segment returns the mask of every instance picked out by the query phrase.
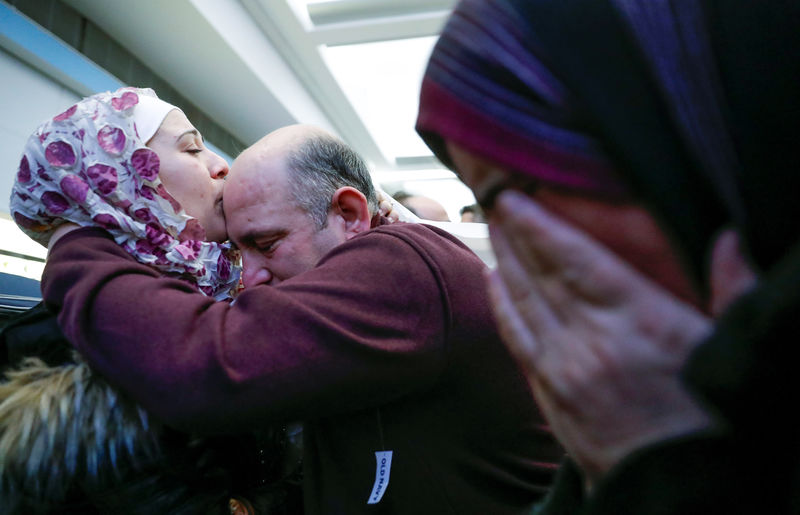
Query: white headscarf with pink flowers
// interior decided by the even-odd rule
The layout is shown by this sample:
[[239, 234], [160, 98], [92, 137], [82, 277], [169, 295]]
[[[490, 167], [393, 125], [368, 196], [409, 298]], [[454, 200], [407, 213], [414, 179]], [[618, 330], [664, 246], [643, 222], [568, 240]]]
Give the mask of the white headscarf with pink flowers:
[[144, 145], [157, 130], [167, 113], [177, 108], [158, 99], [151, 89], [124, 88], [114, 92], [100, 93], [84, 99], [40, 126], [28, 140], [18, 170], [10, 201], [10, 208], [17, 225], [34, 240], [46, 246], [55, 228], [65, 222], [72, 222], [82, 226], [99, 226], [111, 233], [117, 243], [137, 259], [169, 275], [180, 277], [197, 285], [205, 294], [219, 298], [227, 297], [238, 284], [239, 270], [235, 263], [236, 256], [229, 245], [204, 241], [205, 233], [197, 220], [187, 215], [180, 206], [167, 192], [158, 176], [159, 156]]

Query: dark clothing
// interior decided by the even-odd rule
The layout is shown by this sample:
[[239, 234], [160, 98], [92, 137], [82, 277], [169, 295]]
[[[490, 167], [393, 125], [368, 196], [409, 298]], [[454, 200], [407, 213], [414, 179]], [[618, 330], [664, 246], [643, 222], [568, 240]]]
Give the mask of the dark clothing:
[[9, 319], [0, 332], [0, 446], [4, 454], [0, 466], [0, 513], [150, 514], [154, 513], [226, 515], [230, 498], [246, 499], [260, 514], [293, 515], [300, 509], [299, 484], [288, 474], [283, 460], [287, 453], [287, 440], [279, 429], [230, 437], [200, 438], [161, 426], [131, 401], [96, 375], [79, 359], [57, 325], [56, 317], [41, 303]]
[[[304, 467], [306, 512], [323, 514], [384, 513], [517, 513], [546, 492], [561, 453], [539, 415], [525, 381], [498, 336], [486, 297], [483, 263], [462, 244], [443, 231], [424, 225], [398, 223], [371, 229], [336, 247], [313, 269], [274, 286], [259, 285], [244, 291], [232, 305], [212, 301], [181, 281], [160, 277], [158, 273], [132, 259], [100, 229], [79, 229], [66, 236], [52, 248], [43, 281], [44, 298], [59, 314], [60, 324], [89, 362], [168, 424], [210, 432], [223, 432], [285, 420], [304, 420]], [[385, 493], [377, 504], [367, 504], [377, 480], [376, 451], [393, 451]]]
[[74, 362], [72, 346], [66, 341], [58, 325], [55, 315], [51, 312], [40, 302], [28, 310], [18, 314], [6, 321], [0, 332], [0, 373], [13, 366], [18, 366], [25, 357], [37, 357], [50, 366]]

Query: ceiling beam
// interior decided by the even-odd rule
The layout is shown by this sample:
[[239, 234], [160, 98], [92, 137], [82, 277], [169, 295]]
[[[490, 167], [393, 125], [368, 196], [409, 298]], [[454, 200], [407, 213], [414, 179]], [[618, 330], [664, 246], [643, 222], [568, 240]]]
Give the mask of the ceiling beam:
[[[298, 122], [299, 113], [309, 118], [316, 104], [288, 66], [237, 0], [140, 0], [134, 3], [127, 0], [63, 0], [114, 38], [129, 51], [232, 134], [248, 145], [275, 128]], [[316, 119], [304, 119], [309, 123], [331, 126], [326, 115], [318, 110]]]
[[456, 0], [343, 0], [331, 1], [310, 2], [307, 6], [309, 16], [314, 25], [318, 26], [326, 24], [378, 19], [392, 17], [412, 15], [437, 11], [451, 11], [455, 4]]
[[254, 20], [295, 73], [298, 79], [322, 111], [326, 113], [341, 137], [375, 167], [385, 168], [390, 165], [328, 68], [319, 51], [318, 46], [311, 38], [286, 2], [271, 0], [240, 0]]
[[399, 17], [362, 20], [315, 26], [309, 32], [309, 37], [318, 45], [324, 44], [331, 46], [366, 43], [391, 40], [431, 36], [438, 35], [449, 16], [451, 11], [434, 11]]

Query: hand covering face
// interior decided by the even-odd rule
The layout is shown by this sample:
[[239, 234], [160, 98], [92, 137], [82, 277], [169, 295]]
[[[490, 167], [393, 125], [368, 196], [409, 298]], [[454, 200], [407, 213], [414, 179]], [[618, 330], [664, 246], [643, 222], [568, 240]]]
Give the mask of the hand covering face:
[[155, 133], [168, 112], [175, 107], [162, 101], [149, 89], [123, 88], [115, 92], [100, 93], [84, 99], [41, 125], [28, 140], [17, 173], [10, 201], [10, 210], [18, 226], [37, 242], [46, 246], [55, 228], [66, 222], [103, 228], [113, 235], [115, 241], [139, 261], [150, 265], [168, 275], [175, 276], [197, 285], [206, 295], [224, 299], [238, 283], [239, 269], [234, 265], [235, 255], [227, 244], [204, 241], [205, 234], [197, 220], [189, 216], [166, 190], [159, 177], [159, 156], [144, 145]]

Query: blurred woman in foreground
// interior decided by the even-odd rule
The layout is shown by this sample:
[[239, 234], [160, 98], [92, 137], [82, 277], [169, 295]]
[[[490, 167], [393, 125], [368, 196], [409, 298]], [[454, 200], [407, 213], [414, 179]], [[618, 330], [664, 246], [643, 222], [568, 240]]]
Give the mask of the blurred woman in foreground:
[[800, 456], [794, 407], [800, 388], [788, 349], [800, 323], [800, 205], [795, 198], [800, 188], [798, 144], [800, 127], [800, 6], [797, 2], [595, 0], [561, 1], [504, 0], [489, 2], [465, 0], [458, 5], [434, 51], [424, 79], [417, 129], [439, 158], [460, 174], [488, 213], [499, 270], [491, 276], [496, 308], [507, 342], [527, 371], [534, 393], [572, 459], [543, 511], [594, 513], [698, 513], [755, 510], [774, 514], [800, 511]]

